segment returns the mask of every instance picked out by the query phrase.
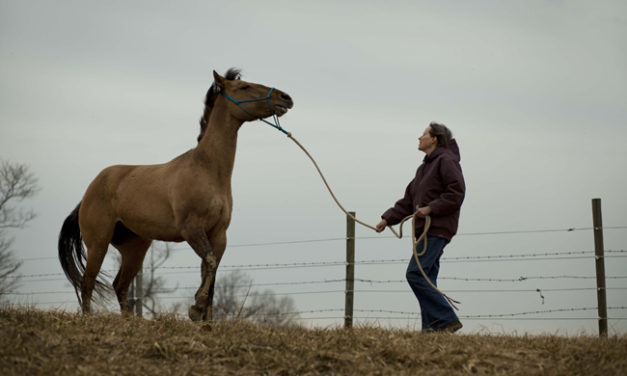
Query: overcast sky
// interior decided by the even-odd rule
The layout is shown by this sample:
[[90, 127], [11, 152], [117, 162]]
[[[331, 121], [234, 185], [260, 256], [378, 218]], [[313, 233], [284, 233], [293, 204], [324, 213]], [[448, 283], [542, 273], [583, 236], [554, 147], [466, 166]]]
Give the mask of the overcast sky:
[[[548, 278], [509, 283], [461, 281], [452, 278], [518, 278], [522, 276], [594, 276], [594, 258], [558, 260], [459, 262], [460, 257], [593, 251], [591, 198], [602, 197], [604, 226], [624, 228], [605, 230], [606, 250], [627, 250], [627, 173], [627, 124], [627, 4], [622, 1], [317, 1], [182, 1], [176, 2], [0, 1], [0, 158], [29, 165], [43, 189], [28, 203], [39, 215], [26, 229], [14, 232], [16, 257], [25, 259], [21, 274], [61, 273], [56, 246], [59, 228], [100, 169], [113, 164], [148, 164], [166, 162], [195, 146], [204, 95], [212, 82], [212, 69], [223, 73], [232, 66], [243, 69], [243, 79], [279, 88], [292, 96], [296, 106], [280, 121], [314, 155], [343, 204], [365, 221], [376, 225], [380, 215], [400, 197], [423, 157], [416, 140], [431, 120], [450, 126], [460, 146], [467, 189], [458, 235], [446, 249], [440, 274], [440, 287], [462, 302], [460, 316], [596, 307], [595, 279]], [[241, 127], [233, 181], [234, 211], [222, 273], [226, 273], [229, 265], [343, 261], [346, 247], [343, 240], [244, 247], [240, 245], [345, 237], [345, 216], [334, 204], [306, 156], [284, 135], [258, 121]], [[597, 321], [564, 318], [595, 318], [595, 310], [520, 316], [531, 320], [489, 320], [463, 319], [465, 332], [595, 334]], [[408, 285], [404, 283], [356, 284], [355, 309], [420, 312]], [[409, 240], [392, 240], [390, 231], [378, 235], [365, 228], [357, 228], [357, 260], [408, 259], [412, 255]], [[43, 307], [77, 308], [73, 291], [61, 275], [42, 281], [27, 276], [20, 292], [68, 292], [15, 297], [15, 301], [39, 303]], [[244, 270], [256, 283], [301, 282], [344, 278], [343, 266], [271, 270]], [[344, 292], [293, 295], [298, 310], [343, 309]], [[357, 279], [404, 280], [405, 263], [357, 265]], [[609, 307], [627, 307], [627, 278], [607, 279]], [[271, 286], [277, 292], [344, 290], [341, 283]], [[199, 282], [199, 269], [164, 275], [172, 286], [195, 287]], [[195, 266], [199, 258], [181, 243], [167, 266]], [[607, 276], [626, 276], [627, 263], [622, 252], [606, 260]], [[378, 320], [369, 323], [415, 328], [421, 320]], [[570, 228], [578, 231], [475, 235], [485, 233]], [[627, 333], [627, 320], [611, 320], [610, 332]], [[323, 325], [341, 325], [342, 319], [310, 321]], [[610, 317], [627, 317], [627, 309], [609, 311]], [[473, 290], [519, 290], [531, 292], [479, 292]], [[181, 290], [180, 296], [192, 296], [194, 289]], [[342, 310], [317, 316], [342, 316]], [[566, 288], [586, 288], [590, 290], [554, 291]], [[362, 313], [357, 315], [390, 316], [386, 314]], [[385, 293], [363, 290], [395, 290]]]

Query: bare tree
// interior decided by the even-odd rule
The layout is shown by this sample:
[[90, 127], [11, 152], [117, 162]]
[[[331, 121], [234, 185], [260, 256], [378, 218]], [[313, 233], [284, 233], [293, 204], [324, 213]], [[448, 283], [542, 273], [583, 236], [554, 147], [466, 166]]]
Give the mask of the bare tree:
[[277, 299], [276, 295], [273, 291], [268, 289], [263, 291], [251, 291], [252, 285], [252, 280], [246, 275], [239, 271], [235, 271], [218, 279], [215, 289], [213, 312], [215, 319], [243, 319], [262, 324], [268, 324], [282, 326], [293, 325], [298, 316], [295, 312], [295, 305], [293, 299], [288, 297], [284, 297]]
[[7, 238], [4, 230], [0, 230], [0, 301], [4, 299], [5, 295], [15, 290], [19, 284], [19, 276], [12, 275], [18, 270], [22, 263], [16, 259], [10, 249], [13, 239]]
[[15, 290], [19, 283], [19, 277], [14, 275], [21, 265], [21, 262], [15, 257], [11, 248], [14, 239], [8, 235], [8, 230], [22, 228], [35, 217], [34, 211], [22, 209], [19, 205], [22, 201], [33, 196], [39, 189], [36, 178], [28, 169], [27, 165], [5, 161], [0, 162], [0, 300], [6, 294]]
[[[252, 280], [245, 274], [239, 271], [235, 271], [218, 279], [215, 288], [213, 310], [214, 319], [218, 320], [237, 319], [243, 319], [262, 324], [268, 324], [280, 326], [293, 325], [298, 316], [295, 312], [294, 300], [288, 297], [277, 298], [275, 293], [271, 290], [257, 291], [252, 291]], [[178, 303], [168, 308], [164, 308], [159, 299], [159, 294], [170, 294], [178, 290], [178, 284], [174, 287], [166, 288], [166, 278], [157, 275], [157, 270], [170, 258], [172, 250], [168, 243], [154, 242], [150, 250], [150, 255], [144, 262], [142, 283], [143, 287], [143, 307], [154, 317], [167, 312], [179, 312], [186, 304]], [[115, 262], [120, 266], [121, 258], [118, 252], [115, 257]], [[134, 296], [132, 290], [128, 298], [130, 299]], [[130, 301], [131, 306], [136, 302]]]
[[[150, 314], [154, 317], [158, 316], [159, 306], [160, 306], [157, 294], [167, 294], [175, 292], [178, 288], [178, 282], [176, 287], [166, 288], [166, 279], [161, 276], [155, 276], [155, 272], [168, 260], [172, 252], [169, 243], [153, 242], [151, 247], [150, 258], [147, 269], [148, 273], [143, 273], [143, 287], [144, 291], [143, 298], [143, 307], [147, 309]], [[156, 245], [158, 244], [164, 245], [161, 247]], [[145, 260], [143, 264], [147, 264]]]

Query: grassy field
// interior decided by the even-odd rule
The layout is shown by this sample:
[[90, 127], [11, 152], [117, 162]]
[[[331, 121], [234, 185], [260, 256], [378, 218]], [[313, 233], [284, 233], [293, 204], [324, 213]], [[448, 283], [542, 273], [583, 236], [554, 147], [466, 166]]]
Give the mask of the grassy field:
[[305, 375], [314, 374], [363, 375], [375, 374], [408, 375], [500, 374], [505, 375], [627, 375], [627, 337], [623, 336], [603, 340], [593, 337], [527, 336], [432, 334], [370, 327], [347, 330], [268, 327], [233, 321], [198, 324], [168, 316], [152, 320], [125, 318], [116, 314], [82, 315], [26, 309], [0, 308], [0, 375], [229, 375]]

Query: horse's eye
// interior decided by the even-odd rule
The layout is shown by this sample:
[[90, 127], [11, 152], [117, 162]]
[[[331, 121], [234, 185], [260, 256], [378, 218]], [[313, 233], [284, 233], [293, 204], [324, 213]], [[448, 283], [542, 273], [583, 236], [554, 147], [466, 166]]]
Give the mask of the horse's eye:
[[246, 90], [250, 88], [250, 86], [248, 85], [246, 85], [240, 88], [243, 90]]

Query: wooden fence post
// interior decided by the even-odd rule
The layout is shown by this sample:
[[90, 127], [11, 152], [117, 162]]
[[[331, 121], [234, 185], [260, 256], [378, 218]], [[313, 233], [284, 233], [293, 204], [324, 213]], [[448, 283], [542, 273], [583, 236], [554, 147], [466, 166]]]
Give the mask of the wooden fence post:
[[[346, 280], [345, 303], [345, 320], [344, 324], [345, 328], [352, 328], [353, 320], [354, 285], [355, 255], [355, 222], [353, 218], [347, 215], [346, 244]], [[356, 212], [349, 212], [354, 217]]]
[[592, 202], [593, 221], [595, 252], [595, 261], [597, 288], [598, 318], [599, 333], [600, 337], [607, 337], [607, 312], [606, 289], [604, 258], [603, 230], [601, 206], [601, 198], [594, 198]]

